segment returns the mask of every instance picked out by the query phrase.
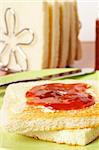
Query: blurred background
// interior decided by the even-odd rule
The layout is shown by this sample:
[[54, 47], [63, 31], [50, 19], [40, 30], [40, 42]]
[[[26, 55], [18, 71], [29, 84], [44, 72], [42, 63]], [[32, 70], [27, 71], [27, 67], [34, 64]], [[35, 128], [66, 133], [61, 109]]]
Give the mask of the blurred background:
[[98, 19], [99, 15], [99, 2], [96, 0], [77, 0], [78, 6], [78, 11], [81, 23], [82, 28], [81, 29], [79, 37], [80, 37], [82, 48], [82, 59], [80, 61], [76, 61], [73, 66], [84, 67], [95, 67], [95, 55], [96, 51], [95, 47], [96, 35], [96, 19]]
[[[9, 61], [11, 64], [7, 66], [8, 65], [4, 65], [2, 69], [2, 62], [6, 64], [6, 62], [3, 62], [7, 59], [8, 55], [6, 52], [11, 48], [8, 48], [8, 50], [2, 54], [2, 50], [0, 45], [0, 67], [1, 69], [0, 74], [3, 75], [7, 73], [7, 68], [9, 71], [9, 68], [13, 70], [15, 69], [15, 72], [19, 71], [38, 70], [49, 68], [63, 68], [67, 67], [90, 68], [99, 69], [99, 4], [98, 0], [65, 0], [59, 1], [60, 5], [63, 1], [65, 7], [65, 3], [71, 3], [69, 7], [66, 6], [67, 10], [70, 7], [70, 16], [67, 16], [68, 24], [68, 26], [63, 24], [61, 28], [58, 24], [58, 21], [60, 21], [63, 14], [61, 14], [59, 19], [58, 14], [59, 13], [57, 9], [59, 7], [54, 0], [48, 1], [49, 4], [52, 8], [52, 12], [49, 19], [51, 19], [49, 23], [52, 22], [52, 29], [45, 33], [47, 34], [43, 36], [43, 32], [42, 25], [40, 25], [39, 17], [43, 18], [43, 15], [41, 15], [42, 10], [41, 5], [41, 0], [33, 1], [29, 1], [29, 4], [27, 0], [23, 1], [15, 0], [16, 1], [4, 0], [6, 1], [1, 0], [0, 3], [1, 16], [0, 23], [0, 38], [1, 44], [5, 44], [4, 41], [2, 33], [4, 33], [3, 29], [5, 30], [6, 25], [8, 25], [8, 31], [10, 28], [11, 30], [10, 25], [13, 26], [14, 20], [17, 24], [16, 27], [15, 32], [17, 31], [16, 35], [22, 33], [18, 31], [20, 31], [20, 28], [23, 33], [24, 27], [29, 27], [27, 30], [27, 28], [24, 30], [28, 33], [27, 37], [31, 39], [29, 36], [29, 34], [33, 35], [36, 31], [38, 38], [35, 40], [34, 45], [29, 45], [32, 43], [26, 44], [27, 43], [21, 44], [17, 44], [17, 49], [20, 53], [20, 56], [16, 53], [14, 57], [15, 50], [12, 50], [13, 55], [9, 56]], [[62, 30], [58, 32], [58, 26], [59, 27], [59, 29], [64, 28], [64, 26], [66, 26], [66, 28], [71, 27], [70, 32], [70, 36], [66, 42], [65, 47], [69, 42], [68, 54], [68, 58], [62, 58], [64, 55], [61, 57], [62, 53], [60, 47], [62, 47], [59, 41], [61, 41], [60, 38], [63, 35]], [[7, 16], [8, 14], [12, 15], [13, 20], [12, 18], [13, 24], [12, 22], [9, 26], [10, 19], [4, 20], [4, 16]], [[47, 41], [47, 38], [48, 32], [51, 37], [50, 40], [51, 42]], [[67, 62], [64, 65], [60, 63], [60, 59], [61, 59]], [[46, 45], [50, 42], [49, 46], [50, 44], [49, 53], [46, 46]], [[48, 22], [45, 20], [44, 24], [46, 25], [43, 28], [47, 28]], [[37, 46], [41, 43], [44, 43], [43, 47], [46, 47], [45, 51], [41, 45]], [[31, 18], [33, 18], [33, 22], [31, 25]], [[42, 54], [42, 48], [44, 52], [43, 56], [41, 56]], [[28, 70], [27, 68], [26, 63], [28, 63]], [[8, 10], [6, 9], [10, 8], [13, 10]], [[42, 33], [42, 35], [40, 35], [40, 30]], [[25, 14], [25, 17], [21, 17]], [[35, 14], [37, 14], [37, 17], [35, 17]], [[33, 34], [30, 32], [33, 30]], [[75, 52], [75, 57], [74, 55], [74, 51], [77, 51]], [[14, 11], [15, 9], [15, 15], [14, 13], [13, 9]], [[14, 18], [14, 14], [15, 16], [17, 18]], [[13, 40], [12, 40], [12, 46], [13, 44]], [[66, 33], [69, 30], [67, 29]], [[34, 15], [33, 13], [32, 11], [34, 11]], [[41, 19], [41, 23], [42, 21], [43, 19]], [[23, 47], [19, 47], [23, 45]], [[57, 50], [59, 50], [59, 54], [58, 52]], [[30, 33], [27, 32], [28, 30]], [[20, 64], [16, 63], [19, 62]], [[76, 23], [77, 27], [75, 25]], [[27, 47], [24, 46], [27, 45]], [[27, 8], [27, 13], [26, 11]], [[61, 11], [59, 12], [62, 13]], [[73, 18], [75, 17], [76, 19]], [[9, 22], [4, 22], [7, 21]], [[76, 38], [76, 43], [75, 41]], [[23, 50], [24, 52], [21, 51]], [[23, 61], [22, 59], [23, 56]]]

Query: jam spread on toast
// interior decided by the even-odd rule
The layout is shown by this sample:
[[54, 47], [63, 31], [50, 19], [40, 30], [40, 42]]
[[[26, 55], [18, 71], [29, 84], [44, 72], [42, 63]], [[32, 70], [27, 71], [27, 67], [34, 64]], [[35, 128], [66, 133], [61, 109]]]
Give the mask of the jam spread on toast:
[[53, 83], [51, 84], [47, 84], [35, 86], [33, 88], [26, 92], [27, 104], [27, 105], [42, 106], [48, 107], [54, 110], [73, 110], [82, 109], [90, 106], [95, 104], [95, 102], [94, 97], [90, 94], [85, 91], [89, 88], [91, 87], [89, 85], [84, 83], [68, 84], [57, 83]]

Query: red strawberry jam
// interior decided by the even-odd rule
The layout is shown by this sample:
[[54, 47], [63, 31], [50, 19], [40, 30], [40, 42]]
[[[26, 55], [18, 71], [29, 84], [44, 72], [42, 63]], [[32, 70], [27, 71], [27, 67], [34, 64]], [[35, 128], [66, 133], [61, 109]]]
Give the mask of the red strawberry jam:
[[95, 102], [94, 97], [90, 94], [85, 91], [89, 88], [90, 88], [89, 85], [88, 85], [84, 83], [68, 84], [57, 83], [53, 83], [51, 84], [47, 84], [36, 86], [33, 87], [33, 88], [26, 92], [27, 104], [27, 105], [38, 106], [40, 105], [41, 106], [49, 107], [54, 110], [75, 110], [85, 108], [90, 106], [94, 104], [95, 104]]

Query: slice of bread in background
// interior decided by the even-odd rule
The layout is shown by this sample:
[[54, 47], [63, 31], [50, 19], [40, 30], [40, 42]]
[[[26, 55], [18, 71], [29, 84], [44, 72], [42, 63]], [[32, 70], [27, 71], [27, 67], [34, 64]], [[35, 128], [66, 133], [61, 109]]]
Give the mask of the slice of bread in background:
[[[99, 97], [97, 96], [95, 88], [98, 83], [98, 80], [97, 82], [93, 81], [87, 81], [67, 80], [63, 81], [59, 80], [61, 81], [47, 81], [35, 82], [21, 83], [13, 84], [8, 86], [4, 97], [4, 102], [1, 111], [1, 125], [11, 132], [23, 133], [37, 131], [51, 131], [67, 129], [71, 129], [88, 128], [93, 128], [99, 126]], [[36, 106], [30, 106], [26, 104], [27, 98], [26, 100], [25, 93], [34, 86], [41, 85], [49, 83], [77, 83], [79, 82], [87, 83], [91, 85], [92, 85], [93, 88], [91, 88], [86, 92], [89, 92], [94, 96], [95, 100], [95, 104], [89, 107], [83, 108], [84, 109], [66, 111], [60, 110], [62, 111], [57, 111], [47, 108], [43, 106], [38, 107]], [[99, 88], [97, 92], [99, 93]]]
[[[77, 29], [78, 31], [77, 26], [78, 19], [76, 15], [77, 11], [75, 5], [76, 1], [72, 1], [71, 3], [70, 1], [70, 34], [69, 43], [70, 41], [69, 53], [67, 63], [68, 66], [72, 65], [74, 63], [77, 53], [77, 49], [78, 45], [76, 44], [78, 44], [77, 40], [78, 42], [78, 33]], [[81, 49], [78, 50], [81, 51]]]
[[33, 24], [34, 30], [34, 31], [36, 34], [36, 40], [33, 46], [33, 50], [29, 56], [28, 56], [31, 61], [31, 63], [33, 70], [38, 70], [44, 68], [48, 68], [48, 64], [49, 50], [49, 7], [47, 2], [41, 1], [39, 2], [35, 0], [34, 2], [33, 0], [33, 20], [31, 20]]
[[70, 41], [70, 3], [72, 2], [66, 1], [59, 1], [60, 5], [60, 43], [59, 58], [59, 67], [66, 67], [67, 63], [66, 65], [67, 61], [69, 52], [70, 45], [68, 44], [70, 44], [69, 39]]
[[50, 36], [49, 40], [50, 38], [49, 47], [49, 68], [54, 68], [58, 66], [59, 52], [59, 45], [60, 35], [59, 37], [60, 33], [60, 26], [59, 21], [60, 17], [59, 4], [57, 1], [49, 1], [51, 0], [48, 1], [49, 5], [50, 19], [49, 23], [50, 21]]

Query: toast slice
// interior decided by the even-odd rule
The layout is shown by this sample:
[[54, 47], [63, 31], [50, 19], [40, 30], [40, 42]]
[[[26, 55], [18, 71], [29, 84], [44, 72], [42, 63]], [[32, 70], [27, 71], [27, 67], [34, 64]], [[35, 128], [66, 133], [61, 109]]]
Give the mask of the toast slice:
[[[99, 126], [99, 88], [99, 84], [95, 81], [88, 81], [67, 80], [63, 81], [43, 81], [35, 82], [21, 83], [13, 84], [8, 86], [4, 97], [4, 102], [1, 111], [1, 124], [9, 131], [11, 131], [19, 133], [23, 133], [27, 131], [33, 132], [34, 131], [52, 131], [72, 129], [73, 129], [94, 128], [98, 126]], [[43, 106], [28, 106], [26, 102], [27, 102], [27, 100], [25, 96], [25, 93], [34, 86], [52, 83], [76, 83], [78, 82], [83, 82], [87, 83], [93, 87], [87, 90], [87, 92], [94, 96], [95, 100], [95, 104], [89, 107], [77, 110], [70, 110], [66, 111], [62, 110], [57, 111]]]
[[50, 35], [49, 40], [50, 38], [49, 47], [49, 68], [56, 68], [58, 66], [59, 52], [59, 45], [60, 35], [59, 37], [60, 33], [60, 26], [59, 22], [60, 18], [59, 3], [56, 1], [48, 1], [49, 5], [49, 6], [50, 22], [49, 20], [50, 24]]
[[60, 2], [60, 44], [59, 57], [60, 55], [59, 63], [59, 67], [66, 67], [67, 63], [66, 65], [67, 61], [69, 52], [69, 46], [70, 32], [70, 3], [72, 2], [66, 1], [62, 1], [64, 2]]
[[[48, 2], [40, 1], [41, 2], [33, 1], [32, 7], [33, 11], [32, 17], [33, 19], [33, 29], [35, 33], [35, 40], [36, 40], [34, 44], [32, 49], [33, 49], [31, 53], [26, 52], [28, 53], [28, 60], [30, 60], [30, 65], [32, 70], [39, 70], [43, 68], [48, 68], [48, 64], [49, 50], [49, 9]], [[46, 58], [45, 56], [46, 53]]]
[[70, 20], [70, 40], [69, 38], [70, 42], [70, 48], [69, 53], [68, 57], [69, 55], [68, 59], [68, 63], [67, 61], [68, 65], [74, 64], [73, 63], [74, 61], [76, 56], [76, 52], [77, 44], [76, 46], [77, 42], [76, 27], [76, 19], [75, 15], [76, 17], [75, 12], [76, 14], [75, 10], [74, 3], [71, 2], [70, 5], [70, 13], [71, 11], [70, 17], [71, 15]]
[[23, 135], [35, 138], [36, 139], [44, 140], [46, 141], [50, 141], [58, 143], [63, 143], [71, 145], [81, 145], [83, 146], [91, 142], [96, 139], [99, 135], [99, 127], [95, 128], [88, 128], [82, 129], [68, 130], [52, 131], [37, 131], [33, 132], [23, 133]]

